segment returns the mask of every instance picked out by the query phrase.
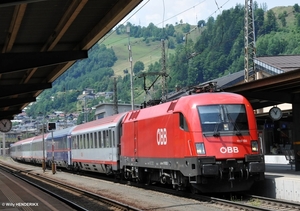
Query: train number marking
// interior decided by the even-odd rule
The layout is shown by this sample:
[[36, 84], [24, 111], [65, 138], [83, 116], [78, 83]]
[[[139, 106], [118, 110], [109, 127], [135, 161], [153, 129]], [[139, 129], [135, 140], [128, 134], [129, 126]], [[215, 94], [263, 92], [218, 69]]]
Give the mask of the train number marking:
[[157, 131], [157, 144], [160, 145], [166, 145], [167, 143], [167, 132], [166, 128], [158, 128]]
[[238, 147], [222, 147], [221, 146], [220, 151], [222, 154], [229, 153], [239, 153], [239, 151]]

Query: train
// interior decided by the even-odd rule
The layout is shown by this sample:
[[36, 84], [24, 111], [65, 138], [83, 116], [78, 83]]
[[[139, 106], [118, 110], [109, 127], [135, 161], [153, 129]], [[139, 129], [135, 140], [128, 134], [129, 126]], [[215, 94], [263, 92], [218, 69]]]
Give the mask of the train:
[[148, 107], [117, 114], [61, 130], [54, 131], [14, 143], [10, 146], [11, 158], [17, 161], [27, 162], [40, 164], [44, 158], [47, 164], [55, 163], [57, 167], [72, 169], [76, 171], [91, 171], [129, 180], [143, 182], [147, 184], [159, 183], [168, 185], [179, 190], [190, 189], [194, 191], [203, 193], [214, 192], [236, 192], [249, 190], [254, 183], [264, 179], [265, 168], [264, 157], [262, 153], [262, 143], [259, 139], [255, 116], [252, 106], [246, 98], [239, 94], [223, 92], [209, 92], [184, 96], [171, 101]]

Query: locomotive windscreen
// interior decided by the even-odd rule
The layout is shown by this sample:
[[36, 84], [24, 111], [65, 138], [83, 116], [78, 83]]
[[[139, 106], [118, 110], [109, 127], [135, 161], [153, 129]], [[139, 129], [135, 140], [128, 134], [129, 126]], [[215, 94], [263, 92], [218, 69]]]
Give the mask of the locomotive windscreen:
[[239, 133], [249, 129], [247, 115], [245, 107], [243, 104], [225, 104], [221, 105], [212, 105], [198, 106], [198, 110], [202, 129], [203, 132], [212, 132], [214, 136], [220, 135], [220, 132], [231, 132]]

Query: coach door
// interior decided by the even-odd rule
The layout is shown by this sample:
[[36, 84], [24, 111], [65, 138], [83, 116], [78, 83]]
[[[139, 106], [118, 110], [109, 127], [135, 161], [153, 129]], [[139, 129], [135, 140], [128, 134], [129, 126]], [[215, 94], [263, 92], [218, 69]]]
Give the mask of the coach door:
[[71, 136], [67, 136], [67, 158], [68, 166], [67, 166], [68, 168], [71, 164], [71, 145], [72, 147], [71, 143], [72, 141]]
[[106, 147], [108, 151], [107, 151], [109, 156], [108, 160], [111, 161], [113, 160], [113, 149], [112, 142], [113, 144], [112, 137], [112, 131], [110, 127], [109, 130], [106, 130], [106, 135], [105, 139]]
[[134, 155], [135, 161], [136, 161], [138, 154], [138, 123], [136, 120], [134, 123]]
[[110, 135], [111, 145], [111, 161], [115, 161], [117, 159], [116, 156], [117, 152], [116, 145], [116, 140], [115, 127], [111, 127], [109, 131]]

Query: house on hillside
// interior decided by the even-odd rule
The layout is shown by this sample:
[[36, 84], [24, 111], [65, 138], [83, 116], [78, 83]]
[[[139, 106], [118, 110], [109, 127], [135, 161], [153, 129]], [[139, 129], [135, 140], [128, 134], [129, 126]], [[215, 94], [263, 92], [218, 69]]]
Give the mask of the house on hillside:
[[88, 99], [95, 99], [95, 95], [96, 96], [93, 89], [92, 89], [87, 88], [83, 90], [82, 94], [77, 97], [77, 100], [84, 101]]

